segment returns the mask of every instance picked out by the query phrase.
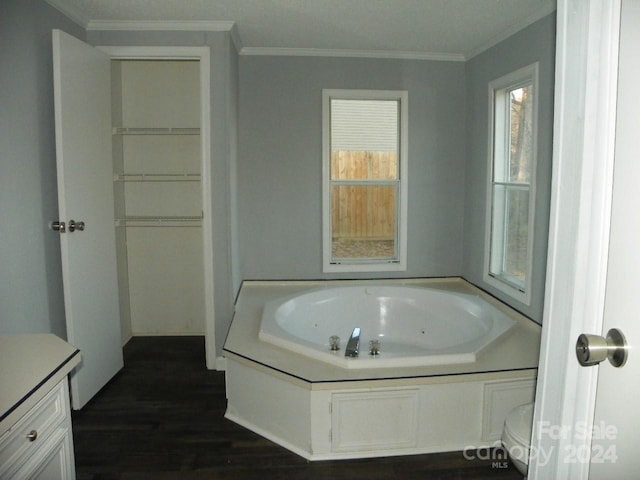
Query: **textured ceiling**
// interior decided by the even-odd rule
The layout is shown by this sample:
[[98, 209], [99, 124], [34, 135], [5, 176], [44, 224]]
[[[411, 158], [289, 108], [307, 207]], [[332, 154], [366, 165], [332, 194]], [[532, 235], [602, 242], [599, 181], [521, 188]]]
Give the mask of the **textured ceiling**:
[[373, 52], [390, 55], [419, 54], [470, 57], [550, 13], [555, 9], [555, 0], [46, 0], [87, 27], [107, 21], [234, 21], [245, 53], [282, 49]]

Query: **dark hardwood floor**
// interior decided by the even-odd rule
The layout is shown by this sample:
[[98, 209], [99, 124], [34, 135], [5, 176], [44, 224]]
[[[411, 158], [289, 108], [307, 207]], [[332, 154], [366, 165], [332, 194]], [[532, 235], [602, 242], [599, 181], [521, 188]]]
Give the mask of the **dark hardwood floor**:
[[72, 413], [77, 480], [156, 480], [259, 479], [263, 480], [280, 479], [361, 479], [366, 480], [393, 479], [419, 480], [434, 479], [522, 479], [512, 466], [498, 469], [491, 459], [467, 460], [461, 452], [355, 460], [310, 462], [263, 438], [223, 418], [226, 405], [223, 372], [207, 371], [204, 360], [204, 341], [202, 337], [135, 337], [124, 347], [125, 367], [83, 409]]

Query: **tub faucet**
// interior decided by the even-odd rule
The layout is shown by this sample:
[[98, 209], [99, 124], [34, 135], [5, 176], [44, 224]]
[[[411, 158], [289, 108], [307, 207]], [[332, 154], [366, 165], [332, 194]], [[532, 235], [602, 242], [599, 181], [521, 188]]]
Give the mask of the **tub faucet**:
[[345, 351], [345, 357], [357, 357], [359, 353], [360, 333], [360, 327], [355, 327], [348, 341]]

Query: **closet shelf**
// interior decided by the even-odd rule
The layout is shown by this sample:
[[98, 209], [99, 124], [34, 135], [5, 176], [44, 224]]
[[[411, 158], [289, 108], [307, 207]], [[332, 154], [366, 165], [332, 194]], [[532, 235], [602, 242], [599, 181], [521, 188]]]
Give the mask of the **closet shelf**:
[[189, 128], [167, 127], [113, 127], [113, 135], [200, 135], [200, 128]]
[[201, 216], [129, 216], [125, 217], [115, 219], [115, 227], [200, 227], [202, 223], [202, 219]]
[[114, 181], [135, 182], [199, 182], [202, 176], [198, 173], [185, 173], [163, 174], [148, 174], [144, 173], [126, 174], [118, 174], [114, 174]]

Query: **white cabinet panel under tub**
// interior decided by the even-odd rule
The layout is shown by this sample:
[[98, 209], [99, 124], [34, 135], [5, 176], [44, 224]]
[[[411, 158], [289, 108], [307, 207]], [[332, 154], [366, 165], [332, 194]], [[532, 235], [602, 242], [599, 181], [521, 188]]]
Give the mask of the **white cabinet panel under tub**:
[[[260, 369], [255, 369], [239, 362], [229, 361], [225, 373], [226, 392], [228, 401], [225, 417], [308, 459], [312, 448], [310, 420], [313, 416], [311, 412], [311, 391], [296, 382], [272, 375]], [[323, 417], [328, 415], [327, 402], [321, 412]], [[328, 419], [323, 418], [326, 429], [328, 434], [329, 427]]]
[[[343, 459], [455, 451], [496, 445], [495, 435], [487, 435], [483, 427], [488, 411], [496, 418], [503, 417], [513, 408], [522, 402], [521, 396], [533, 397], [535, 385], [532, 376], [534, 372], [511, 372], [511, 378], [501, 373], [473, 377], [416, 378], [400, 381], [406, 385], [394, 387], [398, 382], [392, 379], [364, 382], [372, 388], [358, 388], [363, 382], [353, 381], [337, 382], [326, 385], [310, 383], [233, 355], [227, 357], [226, 379], [228, 404], [225, 417], [310, 460]], [[517, 395], [486, 395], [487, 386], [500, 384], [501, 392], [517, 392]]]
[[487, 383], [484, 388], [484, 392], [483, 435], [483, 440], [500, 440], [506, 416], [509, 412], [507, 408], [515, 405], [516, 406], [532, 402], [534, 402], [535, 380], [533, 379], [519, 381]]
[[331, 451], [338, 452], [360, 451], [416, 447], [418, 438], [417, 422], [419, 398], [419, 393], [417, 389], [405, 390], [396, 390], [368, 391], [352, 393], [337, 393], [332, 395], [331, 442]]

